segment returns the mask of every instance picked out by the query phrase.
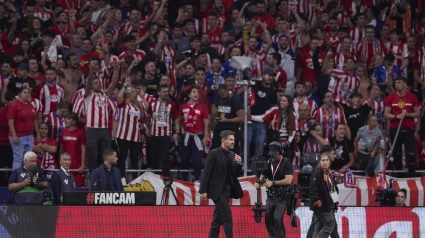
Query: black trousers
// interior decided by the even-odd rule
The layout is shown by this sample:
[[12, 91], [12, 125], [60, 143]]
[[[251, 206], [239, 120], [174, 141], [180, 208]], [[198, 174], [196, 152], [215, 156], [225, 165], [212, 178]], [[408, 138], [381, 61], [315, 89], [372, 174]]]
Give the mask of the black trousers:
[[161, 163], [162, 165], [162, 175], [166, 177], [170, 177], [170, 156], [169, 152], [170, 142], [171, 139], [170, 136], [151, 136], [150, 141], [150, 153], [152, 166], [155, 170], [161, 168]]
[[103, 153], [106, 149], [110, 148], [110, 138], [108, 128], [87, 128], [86, 130], [87, 144], [87, 165], [89, 169], [90, 173], [96, 168], [97, 168], [99, 164], [103, 162], [103, 158], [102, 157]]
[[[2, 157], [0, 160], [0, 168], [6, 168], [6, 167], [10, 169], [12, 168], [13, 158], [13, 154], [12, 147], [9, 145], [0, 145], [0, 154]], [[8, 180], [11, 173], [12, 172], [0, 172], [0, 186], [7, 186], [8, 184]]]
[[[221, 142], [220, 133], [224, 130], [214, 130], [212, 141], [211, 150], [214, 149], [215, 149], [221, 146]], [[235, 143], [234, 148], [232, 151], [238, 154], [240, 153], [239, 150], [239, 145], [241, 138], [241, 133], [239, 129], [234, 129], [236, 130], [230, 130], [235, 133]]]
[[270, 237], [271, 238], [286, 238], [286, 233], [283, 221], [283, 217], [289, 202], [287, 196], [274, 196], [272, 197], [268, 197], [266, 201], [266, 207], [265, 218], [266, 228]]
[[375, 170], [375, 158], [371, 158], [370, 155], [370, 153], [367, 154], [360, 152], [359, 151], [358, 156], [360, 160], [360, 169], [362, 170], [366, 170], [366, 176], [370, 176], [371, 178], [374, 174]]
[[[306, 238], [313, 238], [313, 234], [315, 229], [316, 224], [318, 221], [318, 217], [313, 213], [312, 221], [310, 226], [308, 230]], [[335, 220], [335, 225], [333, 230], [331, 234], [330, 235], [331, 238], [337, 238], [341, 237], [339, 235], [336, 221]]]
[[332, 212], [321, 212], [315, 211], [314, 214], [317, 218], [317, 221], [315, 225], [313, 236], [315, 238], [327, 238], [333, 233], [336, 226], [335, 214]]
[[230, 207], [228, 203], [229, 195], [229, 191], [227, 190], [228, 191], [223, 191], [220, 195], [218, 199], [214, 200], [213, 201], [215, 205], [215, 211], [214, 209], [213, 219], [210, 230], [209, 237], [210, 238], [219, 238], [220, 228], [223, 225], [226, 238], [232, 238], [233, 236], [233, 228], [232, 213]]
[[[119, 158], [118, 160], [121, 177], [125, 177], [125, 165], [126, 159], [128, 155], [128, 151], [130, 151], [131, 167], [131, 169], [138, 169], [138, 162], [139, 156], [141, 149], [141, 143], [132, 141], [124, 140], [117, 138], [119, 150]], [[132, 175], [133, 179], [137, 178], [137, 172], [133, 172]]]
[[[408, 171], [408, 176], [415, 176], [416, 166], [417, 166], [416, 149], [416, 140], [414, 136], [414, 132], [412, 129], [405, 127], [401, 127], [399, 133], [398, 137], [394, 146], [393, 151], [394, 160], [392, 163], [393, 168], [397, 170], [403, 170], [402, 157], [403, 157], [402, 150], [403, 143], [405, 148], [405, 154], [407, 155], [408, 165], [407, 163]], [[390, 128], [389, 132], [391, 141], [394, 141], [397, 130], [397, 128]]]

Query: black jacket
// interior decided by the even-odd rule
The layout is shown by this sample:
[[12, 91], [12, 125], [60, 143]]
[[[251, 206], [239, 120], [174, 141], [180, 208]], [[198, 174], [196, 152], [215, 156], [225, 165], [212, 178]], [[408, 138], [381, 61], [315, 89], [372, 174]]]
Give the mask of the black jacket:
[[[207, 156], [204, 168], [201, 176], [199, 193], [207, 193], [207, 197], [213, 200], [217, 199], [222, 191], [226, 181], [226, 175], [224, 171], [225, 158], [220, 155], [224, 149], [220, 145], [220, 147], [216, 149], [210, 150]], [[230, 156], [232, 160], [232, 166], [230, 171], [231, 179], [232, 183], [230, 191], [230, 197], [238, 199], [242, 197], [242, 189], [237, 177], [241, 169], [241, 165], [238, 165], [234, 160], [235, 156], [234, 152], [230, 151]]]
[[[325, 180], [324, 179], [324, 170], [322, 169], [316, 168], [315, 170], [314, 168], [310, 181], [310, 200], [311, 204], [310, 206], [310, 210], [315, 211], [325, 212], [329, 212], [336, 209], [336, 205], [333, 202], [331, 197], [329, 193], [329, 189]], [[323, 205], [319, 208], [318, 206], [314, 206], [314, 203], [319, 200], [320, 200], [322, 204]], [[334, 186], [336, 187], [335, 179], [333, 177]]]

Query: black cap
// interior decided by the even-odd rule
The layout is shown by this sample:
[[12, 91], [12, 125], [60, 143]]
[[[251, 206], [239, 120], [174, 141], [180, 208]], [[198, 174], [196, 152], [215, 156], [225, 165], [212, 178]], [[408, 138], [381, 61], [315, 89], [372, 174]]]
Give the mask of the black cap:
[[272, 156], [276, 156], [281, 154], [282, 147], [280, 143], [276, 141], [274, 141], [269, 144], [269, 151], [268, 155]]
[[126, 43], [130, 41], [133, 41], [134, 40], [135, 42], [136, 38], [134, 36], [130, 35], [126, 36], [124, 39], [124, 43]]

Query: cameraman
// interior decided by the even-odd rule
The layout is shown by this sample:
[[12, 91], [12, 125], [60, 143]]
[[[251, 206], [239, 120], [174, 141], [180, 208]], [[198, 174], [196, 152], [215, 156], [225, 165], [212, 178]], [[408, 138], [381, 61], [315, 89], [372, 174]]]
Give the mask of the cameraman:
[[405, 203], [405, 201], [407, 197], [407, 193], [406, 189], [402, 188], [404, 189], [400, 189], [397, 193], [397, 196], [395, 198], [395, 206], [406, 206]]
[[254, 184], [257, 189], [261, 186], [265, 186], [267, 189], [266, 212], [265, 217], [266, 226], [269, 236], [274, 238], [281, 237], [286, 237], [285, 228], [283, 222], [283, 216], [287, 207], [290, 203], [292, 188], [292, 183], [293, 173], [292, 166], [288, 158], [284, 158], [281, 154], [283, 150], [281, 144], [275, 141], [269, 144], [269, 154], [271, 157], [268, 162], [268, 168], [261, 177], [260, 184]]
[[9, 178], [9, 183], [8, 187], [10, 191], [14, 193], [15, 197], [15, 202], [18, 204], [42, 204], [44, 196], [43, 191], [48, 185], [47, 177], [46, 176], [41, 168], [37, 167], [36, 160], [37, 162], [37, 156], [34, 152], [30, 151], [25, 153], [24, 158], [24, 165], [17, 169], [12, 172]]

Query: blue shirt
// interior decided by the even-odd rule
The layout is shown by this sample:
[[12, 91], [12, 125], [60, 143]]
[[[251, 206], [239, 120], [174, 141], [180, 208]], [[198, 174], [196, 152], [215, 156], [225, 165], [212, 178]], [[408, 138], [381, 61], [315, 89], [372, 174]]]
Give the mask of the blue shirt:
[[[206, 74], [206, 81], [211, 88], [213, 90], [217, 90], [217, 88], [215, 86], [214, 74], [212, 72], [208, 71]], [[223, 67], [222, 68], [220, 74], [218, 76], [218, 81], [217, 85], [224, 84], [225, 78], [226, 78], [226, 74]]]
[[106, 189], [109, 191], [117, 191], [116, 181], [115, 178], [114, 170], [111, 166], [111, 168], [108, 172], [108, 168], [104, 163], [103, 166], [104, 171], [105, 169], [106, 179], [106, 185], [107, 185]]
[[234, 68], [230, 66], [230, 60], [228, 61], [223, 64], [223, 69], [225, 70], [223, 70], [226, 76], [227, 75], [231, 74], [235, 75], [237, 74], [237, 70]]
[[[385, 66], [384, 65], [380, 65], [374, 69], [373, 74], [376, 78], [377, 83], [382, 83], [387, 82], [387, 71]], [[392, 78], [394, 79], [397, 77], [402, 75], [402, 71], [401, 70], [397, 65], [393, 65], [392, 73], [393, 71]]]

